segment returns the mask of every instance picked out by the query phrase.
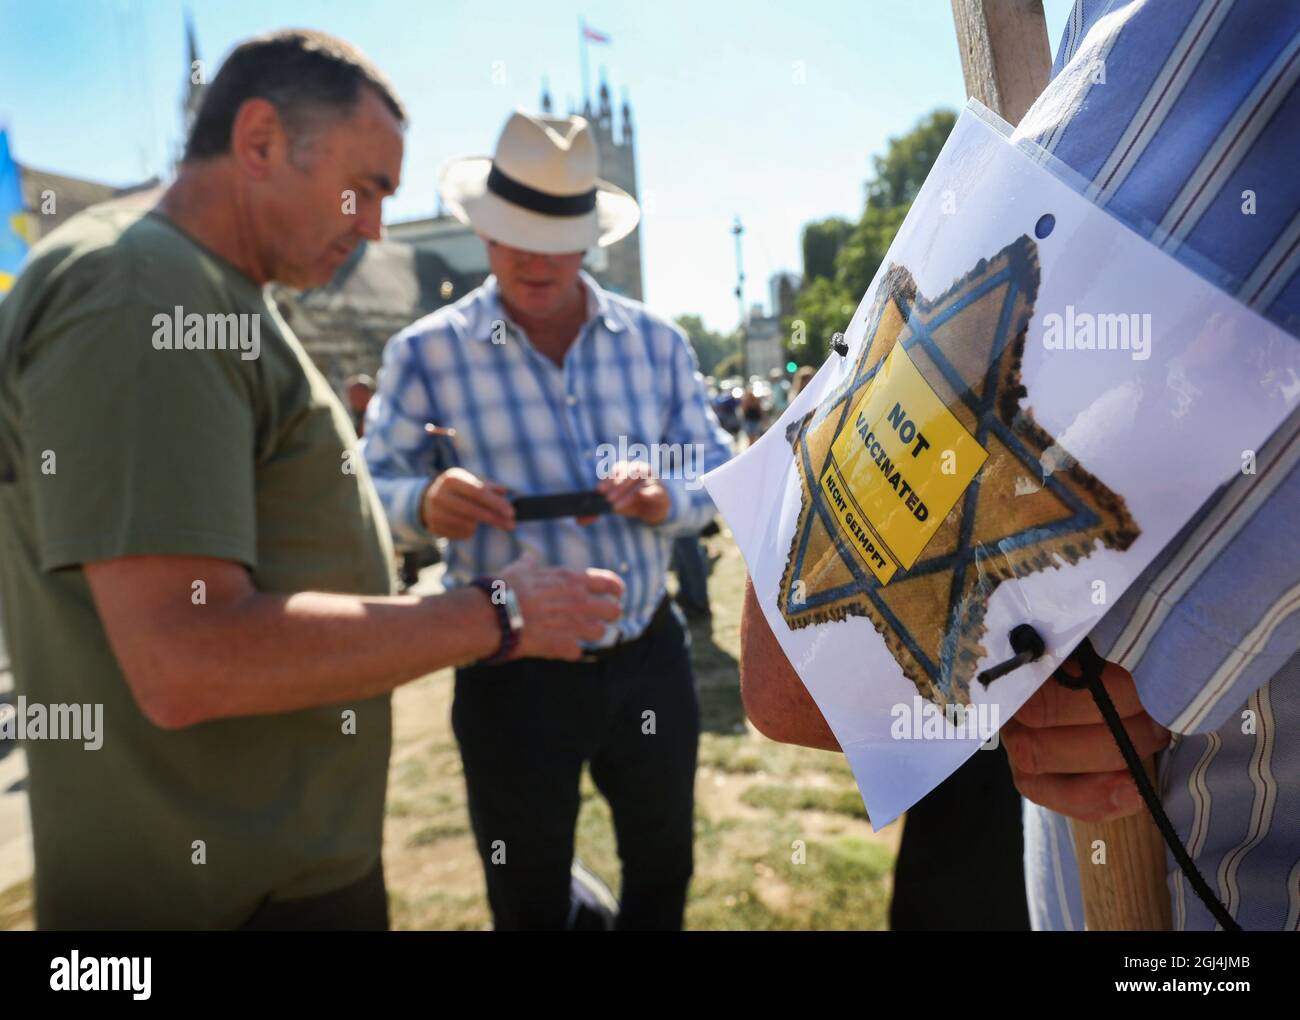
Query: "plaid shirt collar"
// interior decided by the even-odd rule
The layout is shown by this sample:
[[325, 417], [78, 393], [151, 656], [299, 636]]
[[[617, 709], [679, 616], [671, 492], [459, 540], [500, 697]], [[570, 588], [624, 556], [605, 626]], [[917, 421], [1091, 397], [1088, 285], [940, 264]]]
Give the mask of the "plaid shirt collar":
[[[501, 299], [499, 283], [495, 275], [489, 275], [482, 285], [475, 291], [467, 316], [469, 326], [468, 335], [476, 340], [490, 340], [494, 323], [503, 320], [518, 328], [505, 309]], [[613, 333], [619, 333], [631, 327], [622, 312], [609, 298], [607, 294], [585, 270], [580, 270], [579, 278], [586, 288], [588, 311], [587, 324], [599, 318], [607, 330]]]

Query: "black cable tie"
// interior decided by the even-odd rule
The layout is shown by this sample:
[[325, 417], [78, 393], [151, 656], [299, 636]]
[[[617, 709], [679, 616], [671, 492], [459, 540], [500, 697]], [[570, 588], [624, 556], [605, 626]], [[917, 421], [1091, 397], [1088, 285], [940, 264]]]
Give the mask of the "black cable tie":
[[981, 672], [976, 679], [986, 688], [995, 680], [1030, 662], [1035, 661], [1043, 655], [1045, 650], [1045, 643], [1035, 628], [1027, 624], [1021, 624], [1013, 628], [1009, 635], [1010, 644], [1014, 653], [1013, 657]]

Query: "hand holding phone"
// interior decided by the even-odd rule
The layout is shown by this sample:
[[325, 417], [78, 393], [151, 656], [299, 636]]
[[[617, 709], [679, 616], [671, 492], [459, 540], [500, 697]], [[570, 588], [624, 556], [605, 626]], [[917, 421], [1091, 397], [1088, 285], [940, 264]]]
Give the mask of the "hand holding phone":
[[523, 521], [569, 517], [592, 517], [610, 512], [611, 505], [604, 495], [594, 490], [579, 491], [530, 496], [520, 496], [512, 499], [516, 521]]

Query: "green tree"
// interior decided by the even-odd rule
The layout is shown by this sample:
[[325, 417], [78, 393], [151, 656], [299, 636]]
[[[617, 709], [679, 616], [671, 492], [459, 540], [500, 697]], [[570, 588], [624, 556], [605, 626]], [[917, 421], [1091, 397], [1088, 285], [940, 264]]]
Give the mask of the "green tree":
[[[832, 272], [826, 272], [823, 259], [828, 237], [836, 237], [832, 224], [847, 221], [830, 219], [807, 224], [804, 231], [805, 285], [796, 299], [795, 314], [787, 319], [787, 348], [794, 362], [817, 366], [827, 356], [830, 336], [844, 330], [883, 262], [894, 237], [957, 119], [950, 110], [935, 110], [902, 137], [890, 139], [885, 154], [872, 157], [873, 175], [865, 184], [866, 206], [860, 218], [836, 244]], [[809, 270], [810, 237], [816, 239], [812, 248], [817, 272]]]
[[676, 320], [677, 324], [687, 335], [696, 353], [702, 375], [716, 375], [718, 363], [734, 354], [739, 357], [739, 340], [735, 333], [721, 334], [706, 328], [701, 318], [697, 315], [681, 315]]
[[852, 234], [843, 246], [837, 259], [836, 283], [859, 299], [865, 293], [886, 255], [889, 247], [910, 206], [908, 205], [886, 207], [868, 206]]
[[866, 183], [865, 192], [867, 206], [877, 205], [884, 207], [910, 206], [955, 124], [956, 114], [949, 110], [939, 109], [926, 116], [908, 133], [898, 138], [890, 138], [885, 155], [872, 157], [874, 176]]
[[792, 360], [801, 365], [820, 365], [827, 355], [829, 339], [836, 332], [842, 332], [847, 325], [855, 308], [855, 298], [840, 282], [822, 277], [814, 280], [801, 291], [796, 300], [795, 314], [786, 322], [788, 339], [786, 346]]
[[853, 231], [854, 223], [838, 216], [806, 224], [803, 230], [802, 247], [805, 283], [810, 284], [815, 280], [822, 278], [831, 279], [835, 274], [835, 259], [841, 247]]

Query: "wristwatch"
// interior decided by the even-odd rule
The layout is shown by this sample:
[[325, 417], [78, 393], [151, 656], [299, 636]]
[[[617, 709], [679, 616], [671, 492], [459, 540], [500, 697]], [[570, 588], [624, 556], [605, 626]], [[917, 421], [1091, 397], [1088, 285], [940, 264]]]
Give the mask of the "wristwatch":
[[477, 665], [494, 665], [506, 661], [518, 646], [524, 625], [524, 619], [516, 594], [503, 580], [482, 576], [472, 579], [471, 584], [485, 593], [496, 614], [501, 633], [501, 642], [494, 654], [478, 661]]

